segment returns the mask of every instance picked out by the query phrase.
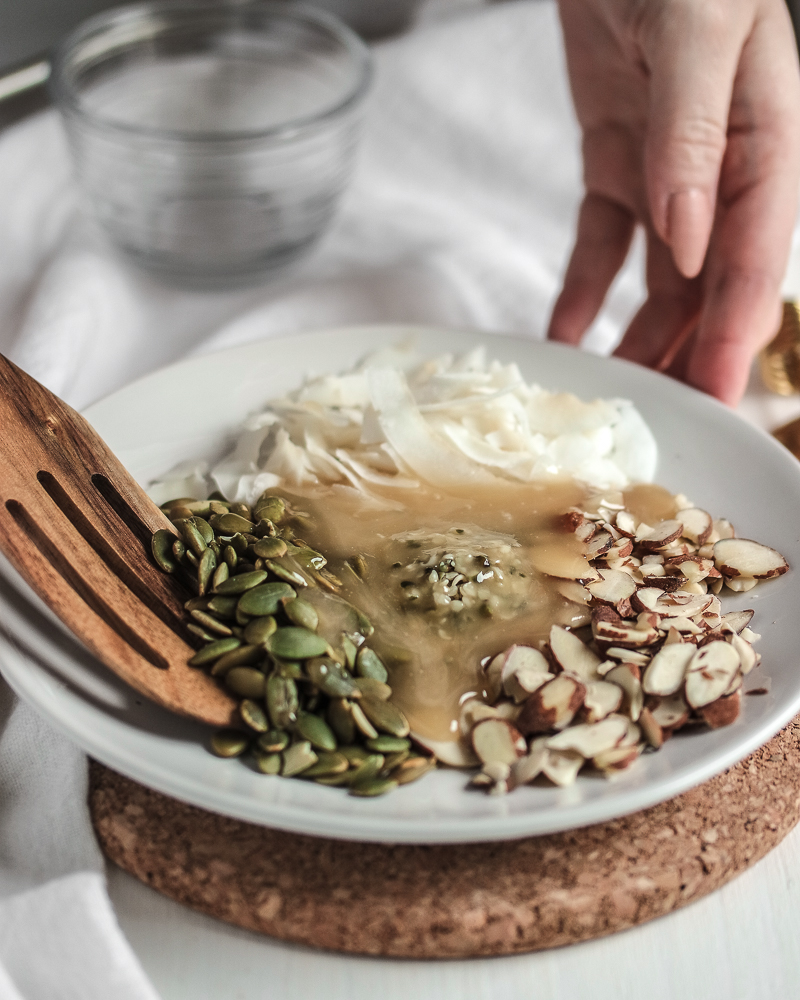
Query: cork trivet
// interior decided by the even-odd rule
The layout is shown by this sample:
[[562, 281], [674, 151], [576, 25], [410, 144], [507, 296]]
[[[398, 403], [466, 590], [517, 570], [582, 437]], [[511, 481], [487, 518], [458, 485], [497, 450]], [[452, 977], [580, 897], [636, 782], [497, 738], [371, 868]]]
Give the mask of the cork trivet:
[[254, 931], [314, 947], [383, 956], [430, 958], [500, 955], [542, 949], [606, 935], [663, 915], [706, 895], [758, 861], [784, 837], [800, 818], [800, 717], [749, 758], [701, 786], [664, 803], [625, 818], [559, 834], [503, 842], [446, 846], [389, 845], [346, 842], [285, 833], [227, 818], [170, 799], [93, 762], [90, 774], [90, 806], [95, 829], [105, 854], [129, 873], [171, 898], [201, 912]]

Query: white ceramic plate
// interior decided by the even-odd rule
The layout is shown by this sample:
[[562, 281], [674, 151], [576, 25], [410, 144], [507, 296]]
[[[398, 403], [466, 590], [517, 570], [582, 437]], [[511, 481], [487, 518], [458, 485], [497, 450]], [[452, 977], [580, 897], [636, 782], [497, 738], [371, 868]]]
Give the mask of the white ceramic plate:
[[[68, 636], [6, 565], [0, 581], [0, 657], [4, 675], [19, 695], [99, 761], [162, 792], [223, 814], [302, 833], [352, 839], [397, 842], [462, 842], [512, 838], [567, 829], [617, 817], [672, 797], [729, 767], [764, 742], [800, 710], [800, 582], [797, 570], [726, 603], [729, 608], [753, 607], [763, 661], [750, 687], [770, 677], [770, 694], [745, 698], [743, 716], [730, 728], [679, 734], [658, 753], [646, 755], [615, 781], [582, 776], [571, 789], [525, 787], [503, 798], [466, 791], [463, 773], [442, 770], [376, 801], [354, 798], [337, 789], [261, 776], [239, 762], [216, 759], [203, 747], [209, 731], [148, 704], [110, 674]], [[343, 369], [370, 350], [415, 332], [425, 353], [466, 350], [487, 339], [492, 357], [518, 362], [525, 377], [548, 388], [569, 389], [584, 397], [619, 396], [633, 399], [654, 431], [660, 446], [659, 482], [736, 525], [739, 534], [776, 546], [796, 568], [800, 566], [797, 512], [800, 507], [800, 463], [766, 434], [743, 422], [720, 404], [673, 381], [630, 364], [517, 338], [431, 329], [364, 327], [271, 340], [191, 359], [144, 378], [91, 407], [86, 415], [127, 467], [143, 484], [184, 458], [218, 453], [243, 417], [269, 399], [298, 385], [305, 375]]]

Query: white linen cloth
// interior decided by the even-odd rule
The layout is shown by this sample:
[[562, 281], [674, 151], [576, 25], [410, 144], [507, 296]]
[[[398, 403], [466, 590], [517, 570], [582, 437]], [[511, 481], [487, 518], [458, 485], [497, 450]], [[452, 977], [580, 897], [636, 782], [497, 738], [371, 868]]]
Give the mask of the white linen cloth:
[[[56, 113], [47, 112], [0, 135], [0, 349], [78, 409], [146, 372], [190, 353], [295, 331], [360, 323], [413, 321], [541, 336], [569, 248], [580, 191], [579, 136], [569, 98], [555, 6], [547, 0], [520, 0], [424, 27], [376, 49], [377, 71], [357, 173], [334, 227], [315, 254], [289, 272], [258, 288], [227, 293], [178, 292], [134, 271], [108, 251], [80, 210]], [[93, 838], [85, 805], [86, 763], [83, 754], [54, 731], [0, 683], [0, 1000], [152, 1000], [156, 995], [119, 929], [103, 886], [102, 859]], [[608, 350], [642, 294], [636, 253], [587, 341], [592, 350]]]

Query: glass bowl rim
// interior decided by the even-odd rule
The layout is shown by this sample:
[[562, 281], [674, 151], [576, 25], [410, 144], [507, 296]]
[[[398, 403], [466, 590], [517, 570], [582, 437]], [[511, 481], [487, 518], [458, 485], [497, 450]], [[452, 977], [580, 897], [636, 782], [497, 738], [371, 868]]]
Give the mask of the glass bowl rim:
[[[117, 133], [175, 142], [224, 144], [244, 141], [285, 140], [297, 133], [323, 125], [355, 108], [365, 96], [371, 84], [373, 69], [371, 53], [359, 36], [335, 15], [303, 3], [271, 0], [244, 0], [223, 4], [216, 0], [147, 0], [112, 8], [84, 20], [57, 45], [52, 56], [49, 85], [54, 102], [64, 116], [71, 116], [97, 128]], [[67, 66], [74, 51], [96, 36], [127, 21], [133, 24], [157, 17], [161, 18], [193, 11], [223, 19], [229, 15], [232, 24], [243, 11], [262, 12], [291, 23], [310, 24], [327, 32], [346, 52], [355, 70], [353, 83], [339, 99], [317, 111], [269, 127], [228, 131], [194, 131], [129, 123], [88, 110], [82, 101], [78, 90], [68, 76]]]

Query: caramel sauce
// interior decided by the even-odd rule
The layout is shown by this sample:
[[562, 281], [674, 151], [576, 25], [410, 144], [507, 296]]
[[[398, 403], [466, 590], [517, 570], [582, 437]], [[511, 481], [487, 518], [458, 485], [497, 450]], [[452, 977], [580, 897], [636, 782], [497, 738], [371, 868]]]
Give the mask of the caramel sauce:
[[[456, 739], [461, 703], [472, 694], [483, 695], [482, 662], [515, 643], [535, 646], [548, 637], [552, 624], [575, 626], [585, 623], [585, 609], [566, 599], [546, 571], [552, 560], [572, 559], [585, 562], [579, 541], [563, 527], [562, 516], [571, 507], [596, 510], [599, 499], [613, 497], [570, 479], [555, 478], [545, 482], [522, 485], [507, 483], [457, 493], [430, 487], [383, 491], [391, 506], [383, 509], [358, 500], [353, 491], [334, 486], [306, 488], [302, 493], [283, 491], [288, 501], [311, 516], [302, 529], [303, 539], [327, 557], [329, 569], [343, 581], [342, 595], [369, 616], [376, 629], [370, 643], [388, 667], [394, 702], [405, 712], [414, 731], [433, 740]], [[493, 581], [496, 612], [450, 612], [404, 599], [404, 553], [413, 561], [414, 547], [391, 537], [420, 528], [431, 534], [461, 531], [466, 538], [474, 528], [513, 537], [518, 544], [502, 556], [502, 580]], [[652, 525], [675, 514], [674, 498], [659, 486], [639, 485], [612, 498], [625, 504], [638, 518]], [[367, 568], [361, 580], [344, 564], [358, 554]]]

